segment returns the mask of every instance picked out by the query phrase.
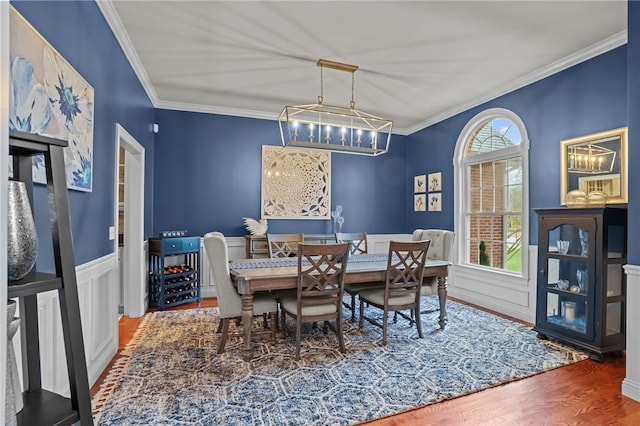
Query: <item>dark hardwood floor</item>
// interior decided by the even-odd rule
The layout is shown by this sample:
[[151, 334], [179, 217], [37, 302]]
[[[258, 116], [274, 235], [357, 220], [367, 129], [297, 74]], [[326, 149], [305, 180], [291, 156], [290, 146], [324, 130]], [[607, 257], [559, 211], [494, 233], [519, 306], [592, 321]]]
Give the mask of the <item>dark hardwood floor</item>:
[[[469, 395], [415, 409], [401, 414], [365, 423], [369, 426], [424, 425], [640, 425], [640, 403], [621, 395], [621, 383], [625, 376], [625, 357], [606, 356], [603, 362], [587, 360]], [[119, 353], [133, 336], [142, 319], [125, 317], [120, 320], [119, 327], [120, 336]], [[98, 390], [111, 366], [110, 365], [92, 388], [92, 395]], [[216, 299], [204, 299], [200, 305], [204, 307], [217, 306]], [[189, 309], [199, 306], [194, 303], [183, 305], [175, 309]]]

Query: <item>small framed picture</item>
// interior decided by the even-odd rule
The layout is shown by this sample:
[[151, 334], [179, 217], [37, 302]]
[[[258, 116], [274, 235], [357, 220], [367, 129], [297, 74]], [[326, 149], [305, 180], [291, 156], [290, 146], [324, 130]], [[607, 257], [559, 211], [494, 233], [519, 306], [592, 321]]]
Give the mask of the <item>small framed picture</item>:
[[425, 194], [415, 194], [414, 197], [414, 211], [426, 211], [426, 203]]
[[428, 210], [431, 211], [441, 211], [441, 193], [432, 193], [428, 194]]
[[438, 173], [432, 173], [428, 175], [428, 188], [429, 192], [440, 191], [441, 191], [441, 172], [436, 172]]
[[420, 175], [414, 177], [414, 193], [421, 193], [426, 192], [426, 175]]

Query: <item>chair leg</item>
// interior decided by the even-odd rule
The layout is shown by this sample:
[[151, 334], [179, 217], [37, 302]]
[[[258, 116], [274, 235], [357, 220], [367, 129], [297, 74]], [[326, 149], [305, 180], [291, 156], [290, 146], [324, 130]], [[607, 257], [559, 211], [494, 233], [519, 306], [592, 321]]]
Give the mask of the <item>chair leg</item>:
[[388, 317], [386, 309], [383, 314], [383, 336], [382, 345], [385, 346], [386, 346], [387, 342], [387, 329]]
[[398, 311], [395, 311], [393, 314], [393, 323], [396, 324], [398, 323]]
[[217, 353], [220, 354], [224, 352], [224, 350], [226, 343], [228, 335], [230, 319], [228, 318], [224, 318], [226, 319], [222, 319], [222, 334]]
[[277, 327], [277, 310], [276, 312], [272, 312], [270, 313], [271, 321], [271, 337], [274, 343], [277, 342], [277, 335], [276, 331]]
[[286, 328], [286, 313], [283, 309], [281, 312], [281, 319], [282, 337], [285, 338], [286, 338], [287, 331]]
[[295, 359], [298, 360], [300, 359], [300, 355], [301, 337], [301, 331], [302, 323], [300, 318], [296, 318], [296, 350]]
[[359, 326], [360, 330], [363, 326], [364, 312], [364, 303], [361, 298], [360, 300], [359, 307]]
[[[421, 317], [419, 313], [418, 312], [415, 316], [415, 322], [418, 332], [418, 334], [419, 338], [423, 338], [423, 336], [421, 324]], [[419, 304], [416, 308], [416, 312], [419, 308]], [[413, 314], [413, 309], [411, 311]]]
[[220, 319], [217, 330], [216, 329], [216, 333], [220, 333], [221, 332], [223, 327], [224, 319]]
[[351, 293], [351, 322], [355, 322], [355, 309], [356, 311], [355, 302], [355, 294], [353, 293]]
[[264, 329], [268, 329], [268, 326], [267, 313], [263, 313], [263, 325]]
[[339, 343], [340, 352], [345, 354], [345, 348], [343, 335], [342, 324], [342, 319], [337, 317], [336, 322], [336, 332]]

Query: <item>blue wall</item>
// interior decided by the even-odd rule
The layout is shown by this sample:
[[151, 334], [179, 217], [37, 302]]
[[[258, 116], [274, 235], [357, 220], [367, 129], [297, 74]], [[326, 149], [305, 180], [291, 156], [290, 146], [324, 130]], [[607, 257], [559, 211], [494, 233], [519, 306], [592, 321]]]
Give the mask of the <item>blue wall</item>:
[[[188, 229], [191, 234], [200, 235], [211, 230], [219, 230], [230, 236], [245, 235], [241, 216], [259, 217], [260, 211], [260, 147], [264, 144], [279, 145], [279, 134], [274, 121], [154, 109], [95, 3], [80, 1], [35, 2], [15, 1], [11, 3], [45, 37], [95, 89], [94, 166], [93, 193], [70, 191], [76, 263], [81, 264], [112, 252], [112, 242], [108, 240], [108, 227], [113, 225], [114, 140], [117, 121], [146, 148], [145, 203], [145, 236], [152, 236], [164, 229]], [[627, 97], [627, 76], [640, 75], [640, 34], [634, 23], [640, 16], [640, 5], [629, 1], [629, 44], [545, 79], [457, 115], [407, 137], [393, 136], [390, 154], [377, 158], [332, 154], [332, 205], [344, 205], [345, 231], [367, 230], [372, 233], [408, 232], [417, 227], [453, 228], [453, 154], [458, 136], [468, 120], [484, 109], [498, 107], [510, 109], [520, 116], [527, 127], [530, 139], [530, 208], [559, 206], [559, 140], [629, 125], [629, 218], [636, 217], [640, 203], [640, 189], [632, 183], [640, 162], [640, 151], [634, 136], [640, 132], [640, 83], [630, 77]], [[443, 172], [443, 212], [413, 212], [413, 175]], [[270, 220], [270, 231], [323, 233], [332, 231], [330, 221]], [[35, 207], [42, 247], [50, 246], [45, 215], [44, 187], [37, 187]], [[629, 261], [640, 264], [640, 241], [629, 238]], [[536, 215], [531, 212], [531, 243], [536, 244]], [[42, 249], [38, 267], [50, 262], [50, 256]], [[154, 137], [149, 127], [154, 121], [160, 124], [160, 133]], [[631, 220], [629, 235], [637, 235], [640, 225]], [[632, 118], [627, 124], [627, 107]]]
[[[597, 57], [469, 110], [408, 136], [408, 171], [410, 176], [442, 171], [442, 190], [443, 211], [439, 213], [431, 212], [409, 212], [408, 229], [421, 228], [436, 228], [453, 229], [454, 221], [453, 165], [452, 161], [457, 140], [464, 127], [477, 113], [490, 108], [503, 108], [511, 110], [520, 117], [526, 126], [530, 141], [529, 162], [529, 208], [560, 206], [560, 140], [620, 127], [627, 126], [627, 50], [625, 45]], [[530, 244], [537, 244], [537, 215], [530, 211]]]
[[628, 160], [629, 192], [628, 215], [629, 220], [628, 229], [628, 263], [635, 265], [640, 265], [640, 224], [638, 220], [640, 216], [640, 186], [637, 179], [640, 175], [640, 142], [638, 141], [640, 133], [640, 2], [634, 1], [628, 1], [628, 49], [627, 53], [628, 97]]
[[[280, 145], [280, 135], [277, 121], [168, 110], [156, 110], [156, 118], [160, 128], [155, 141], [154, 213], [154, 234], [163, 230], [187, 229], [190, 235], [202, 235], [207, 232], [217, 230], [228, 236], [241, 236], [246, 234], [241, 217], [259, 218], [260, 214], [261, 186], [261, 145]], [[366, 231], [372, 233], [401, 233], [406, 231], [406, 212], [408, 205], [406, 194], [406, 144], [403, 136], [393, 135], [389, 153], [375, 158], [343, 154], [332, 154], [332, 208], [339, 204], [343, 205], [345, 221], [343, 231]], [[332, 233], [331, 220], [274, 220], [269, 220], [269, 232]]]
[[[146, 175], [145, 224], [146, 234], [150, 234], [153, 220], [151, 210], [153, 177], [153, 134], [150, 129], [155, 114], [150, 101], [95, 2], [77, 1], [36, 2], [32, 1], [12, 1], [13, 5], [94, 89], [95, 98], [94, 113], [94, 147], [93, 188], [92, 193], [69, 191], [73, 236], [76, 264], [81, 264], [113, 252], [113, 242], [108, 239], [108, 228], [113, 225], [115, 149], [115, 124], [120, 123], [146, 150]], [[37, 186], [34, 196], [34, 206], [40, 245], [38, 264], [40, 271], [52, 268], [51, 238], [48, 227], [48, 209], [45, 186]]]

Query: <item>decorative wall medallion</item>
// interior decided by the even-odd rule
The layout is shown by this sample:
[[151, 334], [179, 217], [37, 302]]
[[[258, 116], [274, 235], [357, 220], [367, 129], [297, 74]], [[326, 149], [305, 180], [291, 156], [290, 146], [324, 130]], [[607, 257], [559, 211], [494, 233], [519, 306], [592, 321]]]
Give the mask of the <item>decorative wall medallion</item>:
[[321, 150], [307, 149], [301, 149], [264, 145], [262, 149], [262, 217], [269, 219], [331, 219], [331, 161], [330, 152]]

